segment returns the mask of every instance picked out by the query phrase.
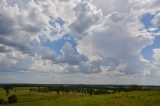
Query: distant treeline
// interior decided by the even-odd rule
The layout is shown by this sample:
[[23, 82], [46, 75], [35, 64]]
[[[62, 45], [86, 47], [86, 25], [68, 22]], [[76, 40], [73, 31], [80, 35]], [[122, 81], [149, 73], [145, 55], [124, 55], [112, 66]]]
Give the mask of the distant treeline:
[[62, 94], [67, 93], [65, 94], [72, 93], [79, 93], [92, 95], [95, 94], [95, 95], [102, 94], [110, 94], [120, 92], [126, 92], [137, 91], [141, 91], [153, 89], [152, 87], [144, 87], [136, 85], [122, 86], [108, 86], [92, 85], [58, 85], [54, 86], [43, 86], [36, 88], [32, 88], [31, 87], [30, 92], [34, 91], [43, 92], [50, 92], [54, 91], [58, 93], [56, 94], [64, 93]]
[[[9, 87], [7, 86], [12, 87], [56, 87], [60, 86], [71, 87], [79, 87], [84, 86], [88, 87], [101, 88], [109, 87], [116, 88], [122, 87], [126, 88], [130, 86], [133, 86], [131, 85], [112, 85], [108, 84], [104, 85], [95, 85], [89, 84], [91, 85], [87, 84], [0, 84], [1, 89], [3, 87], [7, 87], [5, 86]], [[156, 86], [155, 84], [155, 86], [153, 85], [149, 86], [151, 85], [137, 85], [135, 86], [139, 86], [143, 88], [160, 88], [160, 86]]]
[[9, 89], [11, 89], [15, 87], [31, 87], [30, 89], [30, 93], [31, 95], [33, 91], [40, 92], [57, 92], [57, 94], [64, 93], [62, 94], [67, 93], [65, 94], [74, 93], [79, 93], [92, 95], [95, 94], [95, 95], [100, 94], [110, 94], [120, 92], [127, 92], [136, 91], [149, 90], [155, 88], [159, 88], [159, 86], [147, 86], [131, 85], [85, 85], [81, 84], [77, 85], [69, 84], [1, 84], [0, 87], [3, 87], [6, 91], [6, 95], [9, 94]]

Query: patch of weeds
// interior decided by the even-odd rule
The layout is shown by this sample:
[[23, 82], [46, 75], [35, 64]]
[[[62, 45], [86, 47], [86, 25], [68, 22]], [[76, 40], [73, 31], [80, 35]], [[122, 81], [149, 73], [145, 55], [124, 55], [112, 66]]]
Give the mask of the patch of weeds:
[[130, 96], [131, 99], [132, 97], [132, 99], [136, 97], [134, 96]]

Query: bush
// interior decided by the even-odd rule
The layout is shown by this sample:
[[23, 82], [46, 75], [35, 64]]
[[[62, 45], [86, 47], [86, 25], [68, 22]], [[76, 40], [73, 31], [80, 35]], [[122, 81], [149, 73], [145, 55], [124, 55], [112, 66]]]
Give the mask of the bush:
[[18, 100], [16, 95], [12, 95], [8, 97], [8, 103], [17, 103]]
[[4, 100], [5, 99], [0, 98], [0, 104], [2, 104]]

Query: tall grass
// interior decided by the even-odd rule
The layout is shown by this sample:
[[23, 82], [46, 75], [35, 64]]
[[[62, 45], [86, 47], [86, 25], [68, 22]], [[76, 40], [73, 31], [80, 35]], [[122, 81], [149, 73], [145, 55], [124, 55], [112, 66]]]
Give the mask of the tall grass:
[[[124, 92], [123, 92], [112, 94], [94, 95], [92, 96], [81, 94], [76, 93], [64, 94], [57, 95], [56, 92], [43, 93], [37, 92], [35, 91], [30, 94], [29, 88], [15, 88], [11, 90], [10, 91], [10, 95], [15, 94], [17, 95], [18, 99], [18, 103], [12, 104], [7, 104], [9, 103], [4, 104], [0, 104], [0, 106], [160, 106], [160, 91], [156, 90], [144, 91]], [[5, 90], [1, 89], [0, 90], [0, 97], [5, 99], [7, 102], [7, 98], [5, 94]]]

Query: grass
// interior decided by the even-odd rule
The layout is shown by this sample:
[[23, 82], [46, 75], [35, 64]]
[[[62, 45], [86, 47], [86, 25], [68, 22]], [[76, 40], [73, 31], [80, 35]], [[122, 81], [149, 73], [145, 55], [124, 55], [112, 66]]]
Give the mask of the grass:
[[[46, 93], [35, 92], [35, 91], [30, 94], [29, 88], [15, 88], [12, 90], [10, 90], [10, 95], [12, 94], [16, 94], [18, 98], [18, 103], [12, 104], [0, 104], [0, 106], [160, 106], [160, 91], [156, 90], [146, 91], [126, 92], [117, 93], [113, 94], [95, 95], [92, 96], [80, 94], [62, 94], [58, 95], [54, 92]], [[0, 97], [5, 99], [7, 102], [7, 98], [5, 95], [5, 90], [1, 89], [0, 90]], [[14, 89], [16, 89], [16, 93], [15, 91]]]

